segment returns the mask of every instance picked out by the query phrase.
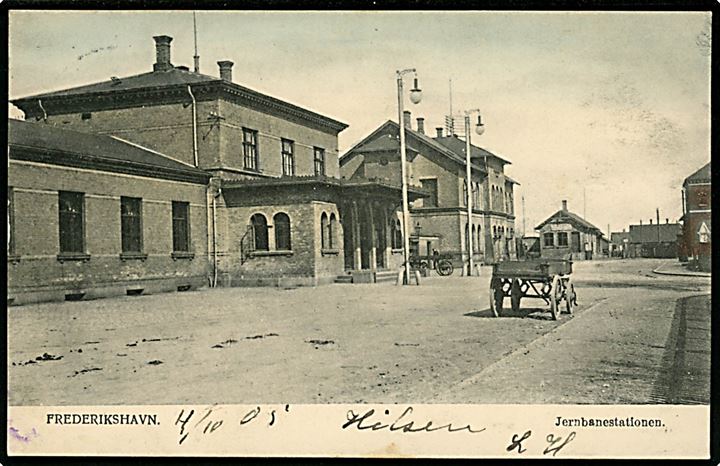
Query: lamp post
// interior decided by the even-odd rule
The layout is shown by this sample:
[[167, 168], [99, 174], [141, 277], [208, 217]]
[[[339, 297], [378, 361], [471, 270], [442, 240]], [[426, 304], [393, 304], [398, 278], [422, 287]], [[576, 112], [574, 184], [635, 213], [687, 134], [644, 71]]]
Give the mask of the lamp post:
[[402, 225], [403, 238], [404, 280], [404, 284], [410, 284], [410, 261], [409, 232], [409, 216], [406, 156], [405, 128], [404, 117], [403, 77], [407, 74], [413, 73], [414, 77], [414, 85], [410, 92], [410, 99], [413, 104], [417, 104], [421, 101], [422, 95], [418, 85], [416, 70], [413, 68], [396, 71], [398, 95], [398, 109], [399, 121], [401, 169], [402, 185], [402, 214], [403, 218]]
[[466, 177], [467, 213], [468, 219], [467, 226], [466, 245], [468, 252], [468, 276], [472, 276], [474, 268], [472, 228], [473, 228], [472, 205], [472, 192], [471, 169], [471, 137], [470, 118], [472, 113], [478, 113], [478, 118], [475, 130], [478, 135], [484, 134], [484, 126], [478, 109], [473, 109], [465, 111], [466, 159]]

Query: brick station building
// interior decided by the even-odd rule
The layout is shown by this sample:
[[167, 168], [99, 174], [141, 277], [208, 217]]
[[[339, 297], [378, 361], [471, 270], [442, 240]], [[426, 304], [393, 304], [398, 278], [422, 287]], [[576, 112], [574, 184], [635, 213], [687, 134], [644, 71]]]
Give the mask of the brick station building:
[[[430, 255], [436, 248], [441, 254], [453, 256], [459, 264], [468, 258], [468, 234], [472, 235], [473, 259], [479, 263], [493, 263], [504, 258], [516, 258], [513, 189], [517, 183], [505, 173], [505, 168], [510, 162], [482, 148], [471, 145], [471, 165], [472, 229], [468, 232], [465, 142], [456, 135], [444, 136], [440, 127], [434, 137], [425, 134], [424, 118], [417, 118], [417, 125], [413, 128], [410, 111], [405, 111], [405, 117], [408, 185], [423, 189], [426, 196], [412, 203], [410, 210], [411, 224], [411, 248], [413, 253], [423, 256]], [[391, 183], [401, 183], [399, 123], [387, 121], [340, 157], [341, 174], [349, 180], [361, 179], [369, 177]], [[399, 235], [393, 245], [393, 253], [400, 256], [402, 246]], [[394, 230], [400, 231], [399, 219]]]
[[[401, 197], [399, 183], [365, 179], [341, 180], [338, 162], [338, 135], [347, 124], [232, 82], [232, 61], [219, 61], [219, 79], [171, 63], [171, 37], [155, 36], [155, 62], [149, 72], [73, 88], [16, 99], [11, 102], [25, 113], [26, 126], [66, 130], [103, 137], [106, 144], [115, 144], [119, 139], [147, 155], [154, 154], [154, 162], [171, 160], [195, 174], [197, 186], [189, 203], [193, 218], [204, 218], [203, 225], [190, 224], [195, 254], [174, 259], [191, 262], [193, 283], [199, 283], [200, 269], [210, 285], [314, 285], [336, 281], [337, 276], [350, 277], [351, 281], [376, 281], [383, 271], [392, 276], [398, 266], [391, 253], [391, 241]], [[149, 199], [170, 203], [175, 199], [151, 181], [129, 194], [109, 179], [94, 186], [93, 196], [104, 196], [118, 205], [125, 195], [143, 200], [141, 234], [146, 240], [139, 253], [153, 258], [149, 237], [168, 235], [153, 227], [159, 214], [145, 209]], [[75, 262], [77, 274], [65, 278], [66, 288], [100, 289], [102, 280], [90, 272], [98, 263], [90, 248], [93, 243], [89, 226], [83, 232], [83, 252], [89, 259]], [[21, 264], [40, 249], [54, 253], [59, 249], [57, 228], [51, 226], [31, 245], [20, 247], [20, 234], [11, 260]], [[33, 219], [37, 222], [59, 218], [57, 202], [39, 214], [17, 199], [13, 219], [18, 230]], [[46, 185], [48, 190], [59, 190], [50, 172], [39, 172], [24, 179], [24, 190]], [[104, 143], [98, 142], [94, 154], [107, 170], [125, 164], [122, 151], [106, 161]], [[90, 175], [79, 169], [67, 175], [79, 182], [71, 189], [89, 196]], [[16, 287], [30, 286], [35, 275], [11, 269], [9, 280]], [[74, 135], [56, 136], [54, 150], [63, 151]], [[105, 266], [110, 276], [126, 265], [117, 257]], [[108, 215], [120, 218], [119, 207], [108, 204]], [[132, 277], [140, 282], [151, 274], [139, 269]], [[412, 189], [409, 194], [412, 200], [422, 196], [422, 190]], [[14, 171], [10, 172], [9, 185], [17, 184]], [[148, 163], [145, 176], [157, 169]], [[82, 158], [91, 154], [83, 148], [78, 156]]]
[[83, 298], [188, 289], [206, 285], [208, 272], [206, 187], [210, 178], [208, 173], [155, 152], [109, 136], [85, 133], [38, 123], [8, 120], [9, 163], [8, 168], [8, 301], [12, 303]]

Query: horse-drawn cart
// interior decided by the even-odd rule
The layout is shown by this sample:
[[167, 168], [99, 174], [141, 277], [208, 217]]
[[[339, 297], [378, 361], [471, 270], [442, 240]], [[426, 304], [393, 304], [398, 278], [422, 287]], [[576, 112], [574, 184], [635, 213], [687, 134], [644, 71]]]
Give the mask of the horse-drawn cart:
[[525, 261], [506, 261], [497, 263], [493, 267], [493, 273], [490, 284], [490, 307], [495, 317], [499, 317], [502, 311], [504, 298], [510, 296], [512, 309], [515, 313], [519, 310], [521, 298], [537, 298], [542, 299], [549, 305], [553, 319], [558, 321], [561, 311], [560, 302], [565, 301], [565, 311], [572, 315], [573, 307], [576, 303], [576, 293], [570, 276], [572, 272], [572, 262], [565, 260], [553, 260], [537, 259]]

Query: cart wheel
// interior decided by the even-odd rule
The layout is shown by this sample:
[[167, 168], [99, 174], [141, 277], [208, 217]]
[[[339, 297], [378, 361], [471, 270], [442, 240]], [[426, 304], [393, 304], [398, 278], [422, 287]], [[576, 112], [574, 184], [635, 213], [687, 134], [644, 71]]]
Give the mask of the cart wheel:
[[441, 276], [448, 276], [452, 274], [454, 270], [454, 268], [451, 261], [444, 259], [446, 260], [439, 260], [436, 267], [437, 273]]
[[502, 282], [500, 279], [492, 278], [490, 284], [489, 296], [490, 308], [495, 318], [496, 317], [500, 317], [502, 311], [503, 297]]
[[571, 278], [568, 278], [566, 282], [565, 287], [566, 288], [565, 292], [566, 312], [572, 315], [574, 306], [576, 303], [576, 296], [573, 283]]
[[520, 306], [520, 302], [522, 297], [522, 293], [520, 285], [520, 279], [513, 279], [511, 287], [511, 303], [512, 309], [515, 313], [519, 312]]
[[552, 316], [553, 320], [559, 320], [560, 316], [560, 312], [558, 304], [561, 299], [562, 295], [562, 289], [561, 291], [562, 284], [561, 280], [556, 274], [552, 280], [552, 284], [550, 290], [550, 309]]

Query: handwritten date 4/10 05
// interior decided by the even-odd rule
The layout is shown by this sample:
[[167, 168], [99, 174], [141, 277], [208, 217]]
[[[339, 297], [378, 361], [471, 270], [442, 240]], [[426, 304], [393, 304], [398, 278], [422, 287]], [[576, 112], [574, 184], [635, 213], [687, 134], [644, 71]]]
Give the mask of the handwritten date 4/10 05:
[[[218, 418], [218, 414], [215, 410], [216, 406], [211, 406], [198, 413], [193, 409], [186, 411], [182, 408], [174, 424], [179, 427], [179, 432], [180, 438], [178, 443], [181, 445], [188, 437], [190, 433], [198, 433], [201, 435], [208, 435], [213, 433], [222, 427], [225, 423], [224, 419]], [[258, 418], [264, 411], [258, 406], [251, 409], [238, 420], [240, 427], [255, 421], [259, 422]], [[265, 412], [266, 416], [267, 426], [271, 427], [275, 425], [279, 414], [278, 410], [266, 408]], [[290, 410], [290, 405], [285, 405], [284, 412], [289, 414]]]

